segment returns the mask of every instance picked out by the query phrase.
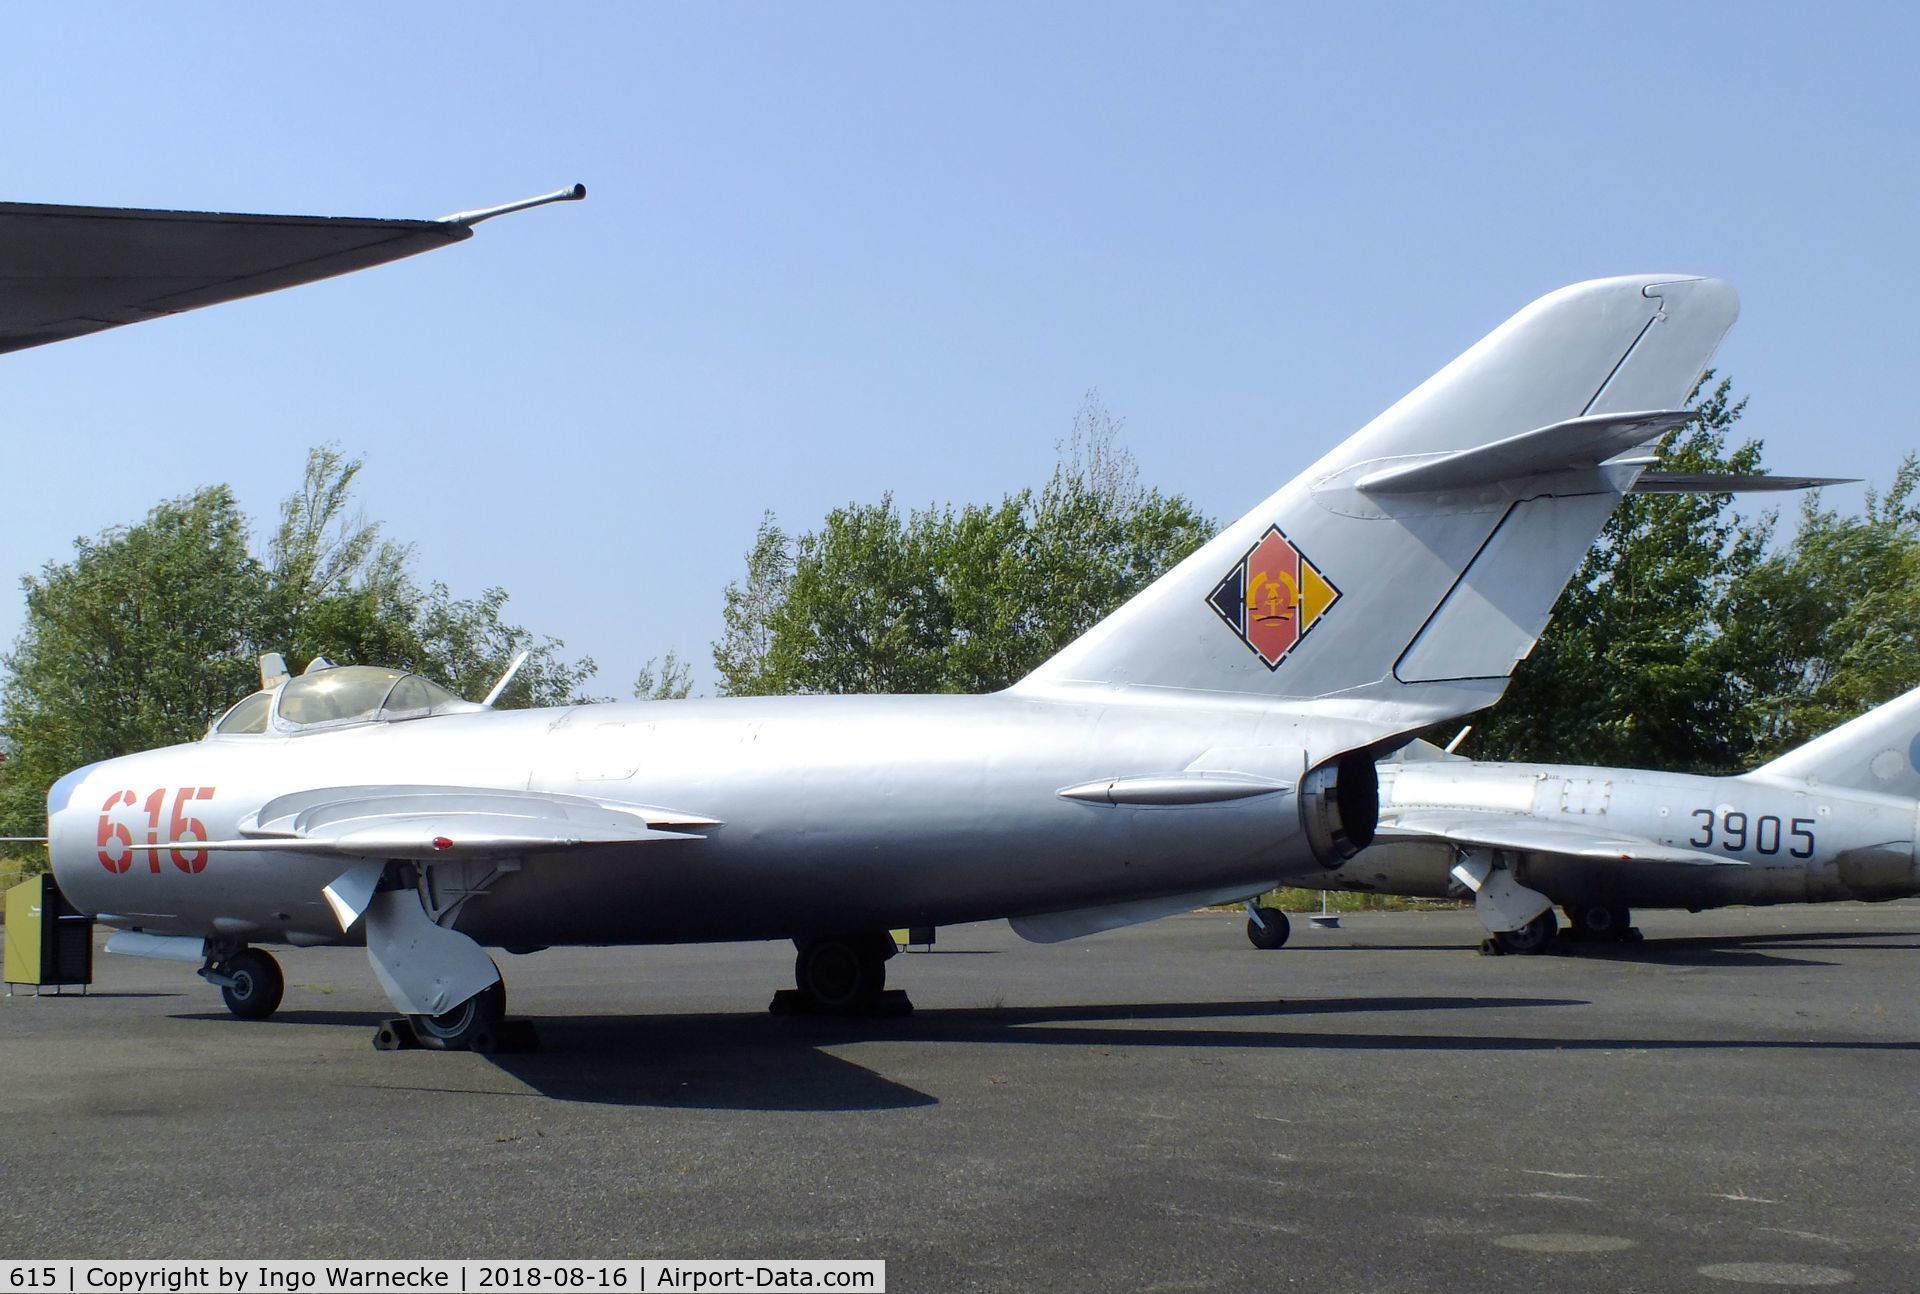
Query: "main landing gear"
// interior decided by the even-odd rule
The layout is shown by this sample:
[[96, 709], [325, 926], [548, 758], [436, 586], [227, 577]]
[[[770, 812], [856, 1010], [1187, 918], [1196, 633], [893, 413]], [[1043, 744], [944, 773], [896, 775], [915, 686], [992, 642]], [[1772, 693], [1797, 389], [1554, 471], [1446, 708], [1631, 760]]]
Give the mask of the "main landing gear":
[[1558, 929], [1557, 918], [1550, 907], [1516, 929], [1491, 932], [1485, 943], [1492, 945], [1491, 951], [1503, 954], [1537, 954], [1546, 951], [1552, 944]]
[[777, 1013], [851, 1016], [881, 1014], [907, 1014], [912, 1008], [904, 992], [885, 990], [886, 964], [898, 951], [890, 933], [881, 931], [847, 935], [817, 936], [796, 939], [795, 989], [778, 991], [769, 1009]]
[[257, 948], [242, 947], [229, 953], [209, 953], [207, 963], [198, 974], [220, 988], [225, 1005], [238, 1019], [263, 1020], [271, 1016], [280, 1004], [284, 993], [284, 977], [276, 959]]
[[413, 1015], [407, 1019], [422, 1042], [448, 1050], [489, 1050], [492, 1038], [505, 1018], [506, 996], [504, 981], [500, 980], [448, 1011], [434, 1015]]
[[1588, 942], [1639, 942], [1641, 934], [1631, 923], [1631, 913], [1627, 907], [1602, 904], [1569, 905], [1566, 910], [1571, 938]]
[[529, 1021], [506, 1019], [506, 991], [503, 979], [493, 983], [450, 1010], [433, 1015], [415, 1014], [388, 1020], [376, 1032], [374, 1044], [378, 1050], [398, 1050], [419, 1047], [441, 1050], [467, 1050], [482, 1053], [534, 1050], [538, 1037]]

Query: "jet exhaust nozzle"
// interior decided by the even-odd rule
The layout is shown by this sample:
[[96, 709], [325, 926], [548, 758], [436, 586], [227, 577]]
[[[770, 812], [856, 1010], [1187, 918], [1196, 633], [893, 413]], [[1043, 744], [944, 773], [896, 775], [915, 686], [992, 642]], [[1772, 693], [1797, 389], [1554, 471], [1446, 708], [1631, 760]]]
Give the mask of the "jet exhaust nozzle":
[[1325, 869], [1334, 870], [1355, 856], [1373, 840], [1379, 816], [1379, 777], [1374, 762], [1364, 751], [1355, 751], [1313, 768], [1301, 781], [1298, 798], [1304, 831], [1314, 857]]

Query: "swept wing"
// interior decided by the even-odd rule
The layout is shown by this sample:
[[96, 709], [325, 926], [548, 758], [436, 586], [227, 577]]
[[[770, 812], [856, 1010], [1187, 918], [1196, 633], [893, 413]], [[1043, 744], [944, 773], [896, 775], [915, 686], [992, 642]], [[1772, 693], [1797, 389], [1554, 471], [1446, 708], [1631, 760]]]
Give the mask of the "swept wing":
[[699, 829], [719, 825], [715, 819], [653, 807], [561, 794], [444, 786], [351, 786], [303, 791], [275, 798], [239, 825], [239, 837], [202, 843], [174, 841], [134, 848], [230, 851], [288, 851], [327, 854], [347, 859], [436, 859], [500, 856], [600, 845], [634, 844], [700, 838]]
[[1376, 841], [1441, 839], [1457, 845], [1521, 852], [1549, 853], [1567, 857], [1599, 861], [1635, 861], [1697, 866], [1746, 866], [1741, 860], [1664, 844], [1639, 836], [1540, 821], [1525, 815], [1423, 809], [1383, 815], [1376, 832]]
[[385, 219], [220, 213], [0, 202], [0, 354], [56, 342], [124, 325], [290, 287], [390, 262], [465, 240], [479, 221], [541, 203], [584, 198], [585, 186], [577, 185], [536, 199], [434, 219]]

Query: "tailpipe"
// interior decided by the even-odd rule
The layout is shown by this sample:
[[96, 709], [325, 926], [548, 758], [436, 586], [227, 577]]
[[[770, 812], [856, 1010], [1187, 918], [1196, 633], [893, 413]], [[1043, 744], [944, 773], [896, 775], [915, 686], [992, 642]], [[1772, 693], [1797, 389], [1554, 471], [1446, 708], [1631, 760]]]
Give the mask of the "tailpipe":
[[1311, 769], [1302, 780], [1298, 796], [1303, 828], [1316, 861], [1331, 871], [1354, 857], [1373, 840], [1379, 816], [1379, 778], [1373, 759], [1365, 751], [1353, 751]]

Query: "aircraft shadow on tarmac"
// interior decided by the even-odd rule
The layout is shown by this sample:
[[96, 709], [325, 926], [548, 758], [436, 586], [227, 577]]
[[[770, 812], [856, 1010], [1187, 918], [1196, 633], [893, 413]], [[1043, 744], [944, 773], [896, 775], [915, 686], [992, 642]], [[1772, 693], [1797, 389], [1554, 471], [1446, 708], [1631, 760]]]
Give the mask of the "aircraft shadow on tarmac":
[[[1563, 933], [1547, 951], [1554, 956], [1594, 960], [1715, 967], [1832, 966], [1832, 961], [1778, 955], [1783, 951], [1802, 952], [1872, 950], [1920, 951], [1920, 937], [1909, 931], [1880, 931], [1772, 933], [1751, 935], [1662, 937], [1631, 943], [1603, 943], [1574, 940]], [[1405, 944], [1364, 943], [1288, 948], [1283, 955], [1388, 952], [1421, 952], [1472, 951], [1475, 945], [1463, 943], [1426, 942]]]
[[1489, 997], [1485, 998], [1353, 998], [1336, 1000], [1125, 1004], [926, 1010], [901, 1018], [772, 1017], [755, 1014], [553, 1017], [537, 1020], [542, 1045], [537, 1052], [490, 1056], [494, 1065], [551, 1099], [607, 1104], [794, 1111], [847, 1111], [907, 1108], [937, 1104], [938, 1099], [822, 1049], [876, 1041], [909, 1043], [1056, 1044], [1078, 1047], [1260, 1047], [1286, 1044], [1287, 1035], [1252, 1029], [1140, 1028], [1141, 1022], [1274, 1018], [1326, 1014], [1587, 1005], [1576, 999]]
[[1784, 951], [1806, 952], [1872, 950], [1920, 951], [1920, 938], [1904, 931], [1857, 931], [1853, 932], [1803, 932], [1648, 939], [1637, 943], [1588, 943], [1561, 937], [1552, 948], [1555, 955], [1581, 957], [1595, 960], [1716, 967], [1829, 966], [1837, 964], [1823, 959], [1779, 955]]
[[[1791, 1050], [1920, 1052], [1920, 1042], [1807, 1040], [1770, 1038], [1649, 1038], [1577, 1035], [1565, 1030], [1485, 1034], [1409, 1032], [1430, 1014], [1592, 1005], [1585, 999], [1542, 997], [1430, 997], [1408, 996], [1238, 1002], [1190, 1002], [921, 1010], [900, 1018], [777, 1017], [757, 1012], [536, 1017], [539, 1050], [488, 1056], [484, 1060], [547, 1099], [608, 1105], [803, 1112], [845, 1112], [907, 1109], [938, 1104], [940, 1099], [827, 1050], [866, 1043], [1013, 1045], [1128, 1050], [1140, 1048], [1339, 1051], [1510, 1052]], [[384, 1017], [377, 1012], [308, 1010], [280, 1013], [274, 1022], [372, 1029]], [[1373, 1032], [1302, 1029], [1306, 1020], [1400, 1012], [1414, 1018]], [[221, 1013], [186, 1013], [180, 1019], [231, 1019]]]

